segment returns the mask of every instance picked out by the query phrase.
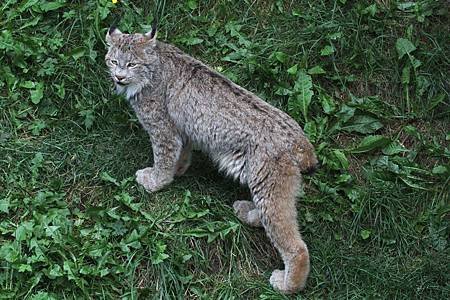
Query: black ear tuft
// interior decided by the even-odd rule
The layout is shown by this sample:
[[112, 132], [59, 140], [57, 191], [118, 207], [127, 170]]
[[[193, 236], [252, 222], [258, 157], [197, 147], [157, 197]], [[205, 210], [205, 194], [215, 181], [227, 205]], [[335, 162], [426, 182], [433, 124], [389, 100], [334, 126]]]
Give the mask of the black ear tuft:
[[157, 18], [155, 17], [152, 23], [152, 26], [149, 38], [152, 39], [155, 37], [157, 30]]
[[112, 25], [109, 29], [108, 33], [109, 31], [109, 34], [111, 34], [118, 28], [116, 26]]

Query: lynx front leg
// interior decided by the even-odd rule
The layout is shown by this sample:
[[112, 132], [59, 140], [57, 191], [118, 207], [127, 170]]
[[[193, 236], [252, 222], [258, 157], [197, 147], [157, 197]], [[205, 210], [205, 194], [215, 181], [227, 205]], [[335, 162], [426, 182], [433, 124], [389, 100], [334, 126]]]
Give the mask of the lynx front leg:
[[152, 144], [154, 160], [154, 166], [139, 170], [136, 173], [136, 181], [141, 185], [149, 192], [156, 192], [172, 182], [176, 171], [178, 159], [182, 150], [182, 145], [181, 138], [172, 135], [172, 139], [169, 140], [166, 134], [165, 138], [158, 139], [152, 138]]

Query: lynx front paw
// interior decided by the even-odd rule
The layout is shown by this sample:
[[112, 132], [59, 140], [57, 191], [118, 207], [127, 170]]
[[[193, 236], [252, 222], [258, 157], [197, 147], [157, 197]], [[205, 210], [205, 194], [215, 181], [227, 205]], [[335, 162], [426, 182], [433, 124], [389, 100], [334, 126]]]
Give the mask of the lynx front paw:
[[233, 205], [234, 210], [238, 218], [244, 223], [254, 227], [260, 227], [262, 226], [261, 222], [261, 218], [258, 209], [256, 208], [254, 203], [250, 201], [235, 201]]
[[147, 168], [136, 171], [136, 181], [145, 188], [147, 192], [153, 192], [157, 191], [163, 187], [164, 185], [160, 183], [156, 180], [155, 175], [152, 168]]
[[146, 168], [144, 169], [138, 170], [135, 174], [137, 183], [143, 186], [148, 192], [152, 192], [153, 191], [152, 187], [154, 186], [154, 181], [152, 177], [152, 168]]

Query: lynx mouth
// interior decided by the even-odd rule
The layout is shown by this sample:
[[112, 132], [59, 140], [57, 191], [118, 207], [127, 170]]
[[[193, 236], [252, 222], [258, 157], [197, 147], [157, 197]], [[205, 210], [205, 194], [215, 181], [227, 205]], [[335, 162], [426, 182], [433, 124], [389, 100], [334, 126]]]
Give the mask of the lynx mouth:
[[124, 82], [115, 81], [115, 83], [121, 86], [125, 86], [129, 84]]

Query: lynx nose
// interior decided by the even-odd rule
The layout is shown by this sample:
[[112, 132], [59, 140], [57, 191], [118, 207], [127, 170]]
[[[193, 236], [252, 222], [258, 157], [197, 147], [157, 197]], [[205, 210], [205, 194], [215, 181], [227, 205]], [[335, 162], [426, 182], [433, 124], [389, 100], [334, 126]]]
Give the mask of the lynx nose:
[[124, 80], [125, 78], [125, 76], [115, 75], [116, 80], [119, 82]]

